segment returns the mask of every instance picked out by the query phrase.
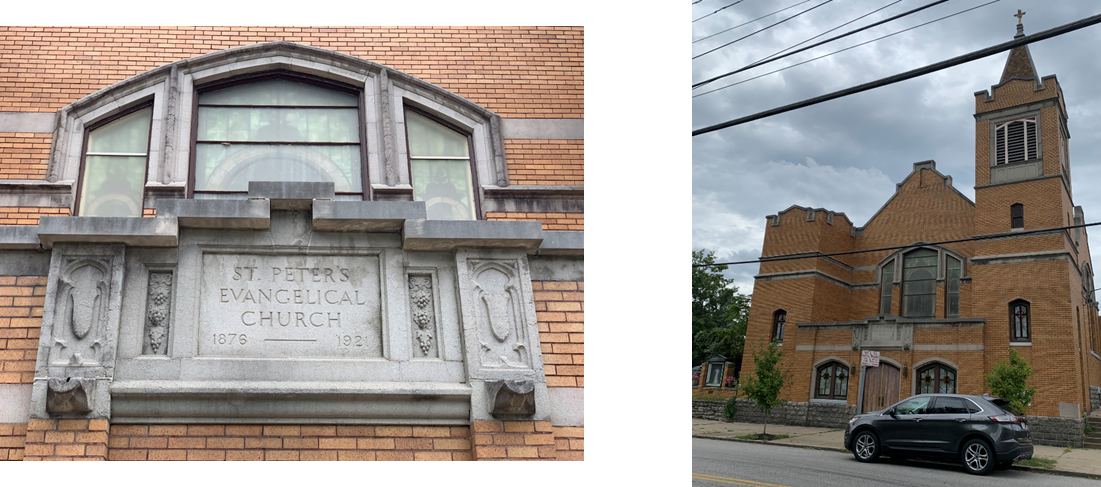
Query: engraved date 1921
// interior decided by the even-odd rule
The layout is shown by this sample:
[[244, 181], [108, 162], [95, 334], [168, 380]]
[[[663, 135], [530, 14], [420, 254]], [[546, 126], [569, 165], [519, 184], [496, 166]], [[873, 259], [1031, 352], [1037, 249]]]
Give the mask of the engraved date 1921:
[[358, 347], [365, 346], [366, 342], [363, 336], [341, 335], [336, 337], [338, 340], [338, 344], [343, 346], [350, 347]]
[[232, 345], [236, 344], [243, 345], [247, 344], [247, 336], [244, 334], [232, 334], [213, 334], [213, 343], [219, 345]]

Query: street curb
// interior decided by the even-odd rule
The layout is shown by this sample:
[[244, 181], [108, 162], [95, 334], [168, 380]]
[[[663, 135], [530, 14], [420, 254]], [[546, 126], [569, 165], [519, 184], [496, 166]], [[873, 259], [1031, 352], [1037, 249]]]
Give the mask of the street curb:
[[[843, 448], [837, 448], [819, 447], [786, 443], [778, 443], [759, 440], [749, 440], [738, 438], [732, 438], [696, 435], [692, 435], [693, 438], [749, 443], [768, 444], [772, 445], [824, 451], [830, 451], [842, 453], [851, 453]], [[1101, 475], [1078, 472], [1027, 466], [1014, 465], [1010, 468], [1014, 470], [1027, 471], [1037, 473], [1084, 478], [1094, 480], [1101, 480]], [[914, 459], [914, 461], [925, 461], [920, 459]]]

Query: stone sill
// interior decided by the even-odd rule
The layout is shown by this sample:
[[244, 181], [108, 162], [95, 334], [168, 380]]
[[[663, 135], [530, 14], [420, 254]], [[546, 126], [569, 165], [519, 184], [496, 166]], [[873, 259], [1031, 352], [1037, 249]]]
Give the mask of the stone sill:
[[173, 247], [178, 245], [178, 222], [176, 217], [146, 218], [108, 217], [42, 216], [37, 227], [37, 235], [44, 248], [52, 248], [55, 243], [71, 242], [78, 243], [119, 243], [131, 246], [154, 247]]
[[404, 222], [403, 237], [403, 249], [409, 251], [448, 251], [463, 247], [496, 248], [518, 248], [531, 251], [539, 248], [545, 237], [541, 223], [536, 221], [452, 221], [430, 220], [408, 220]]

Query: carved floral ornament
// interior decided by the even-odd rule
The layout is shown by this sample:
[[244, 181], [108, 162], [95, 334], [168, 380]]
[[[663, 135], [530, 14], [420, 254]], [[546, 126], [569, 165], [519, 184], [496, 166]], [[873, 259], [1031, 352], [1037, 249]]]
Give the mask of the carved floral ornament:
[[146, 338], [145, 352], [157, 355], [167, 355], [166, 341], [167, 343], [169, 317], [171, 310], [171, 300], [172, 272], [150, 272], [149, 277], [145, 334]]
[[412, 319], [417, 328], [414, 333], [417, 344], [423, 355], [429, 355], [434, 340], [431, 325], [433, 321], [432, 284], [431, 276], [425, 275], [411, 275], [409, 278], [410, 300], [412, 307]]

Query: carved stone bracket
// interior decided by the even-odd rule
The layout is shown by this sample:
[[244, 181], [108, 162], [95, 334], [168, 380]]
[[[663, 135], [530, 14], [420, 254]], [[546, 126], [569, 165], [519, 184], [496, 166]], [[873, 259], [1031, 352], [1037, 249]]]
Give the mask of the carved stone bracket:
[[531, 380], [502, 380], [500, 381], [487, 381], [486, 387], [491, 399], [489, 402], [492, 406], [490, 413], [495, 419], [528, 419], [536, 413], [535, 388], [535, 382]]
[[47, 385], [47, 392], [46, 411], [52, 416], [68, 413], [87, 413], [92, 411], [90, 398], [95, 385], [95, 379], [69, 378], [65, 379], [49, 378]]
[[167, 355], [167, 345], [172, 299], [173, 272], [169, 271], [151, 271], [149, 275], [143, 349], [143, 354], [154, 355]]

